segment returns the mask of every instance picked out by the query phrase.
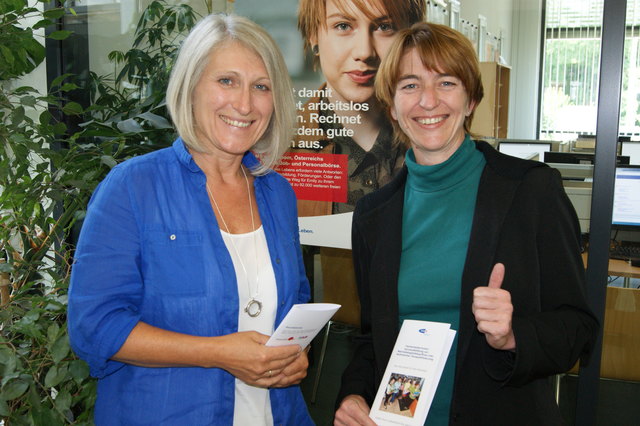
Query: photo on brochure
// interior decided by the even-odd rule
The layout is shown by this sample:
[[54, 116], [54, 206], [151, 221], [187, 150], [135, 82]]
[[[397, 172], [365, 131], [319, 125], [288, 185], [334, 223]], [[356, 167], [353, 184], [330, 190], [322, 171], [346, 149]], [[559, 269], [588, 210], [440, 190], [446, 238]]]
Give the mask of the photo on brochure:
[[396, 373], [392, 373], [390, 378], [387, 383], [385, 397], [380, 405], [380, 409], [392, 414], [413, 418], [417, 407], [422, 388], [426, 378]]

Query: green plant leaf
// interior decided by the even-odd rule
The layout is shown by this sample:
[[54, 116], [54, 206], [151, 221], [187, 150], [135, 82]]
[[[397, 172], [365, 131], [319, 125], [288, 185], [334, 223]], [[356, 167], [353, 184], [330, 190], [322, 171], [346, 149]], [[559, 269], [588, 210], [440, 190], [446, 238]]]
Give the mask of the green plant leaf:
[[40, 317], [40, 312], [36, 310], [30, 310], [16, 323], [23, 325], [29, 325], [35, 323]]
[[101, 163], [105, 164], [106, 165], [110, 168], [112, 168], [116, 166], [117, 165], [117, 161], [112, 157], [107, 155], [103, 155], [102, 157], [101, 155]]
[[53, 25], [56, 23], [55, 22], [49, 19], [43, 19], [39, 21], [32, 27], [35, 31], [35, 29], [45, 28], [51, 25]]
[[9, 416], [11, 413], [9, 409], [8, 405], [5, 400], [0, 399], [0, 416]]
[[77, 89], [79, 88], [79, 86], [73, 83], [66, 83], [60, 87], [61, 92], [65, 92]]
[[12, 112], [12, 121], [14, 125], [16, 125], [23, 122], [25, 117], [25, 112], [24, 108], [20, 106], [21, 107], [16, 107]]
[[69, 341], [68, 335], [65, 333], [56, 340], [52, 346], [51, 350], [51, 354], [54, 362], [58, 363], [64, 359], [68, 355], [70, 350]]
[[37, 410], [33, 410], [30, 414], [31, 419], [33, 424], [37, 425], [58, 426], [62, 426], [65, 424], [56, 411], [55, 411], [50, 407], [41, 403]]
[[60, 325], [54, 322], [54, 323], [50, 324], [47, 329], [47, 337], [48, 341], [52, 344], [58, 339], [60, 332]]
[[7, 63], [11, 65], [15, 63], [15, 59], [13, 54], [10, 49], [3, 45], [0, 45], [0, 52], [2, 56]]
[[89, 367], [84, 361], [80, 360], [74, 360], [70, 362], [69, 371], [70, 374], [76, 382], [80, 383], [83, 380], [89, 377], [90, 372]]
[[142, 118], [149, 122], [154, 128], [161, 129], [171, 129], [172, 127], [171, 123], [165, 118], [159, 115], [152, 113], [148, 111], [138, 115], [138, 117]]
[[55, 87], [60, 85], [62, 82], [64, 80], [73, 75], [69, 73], [65, 73], [57, 77], [52, 81], [51, 86], [51, 87]]
[[42, 399], [37, 391], [36, 387], [35, 386], [31, 386], [26, 396], [26, 399], [31, 408], [34, 412], [39, 411], [42, 405]]
[[139, 133], [144, 131], [144, 130], [137, 121], [131, 118], [117, 123], [117, 128], [121, 131], [125, 133]]
[[20, 100], [21, 104], [27, 106], [32, 107], [36, 105], [36, 98], [33, 96], [29, 95], [27, 96], [22, 96]]
[[[13, 352], [7, 348], [3, 347], [5, 346], [0, 346], [0, 365], [7, 365], [13, 357]], [[0, 344], [4, 344], [6, 342], [4, 342], [0, 340]], [[0, 266], [4, 265], [4, 263], [0, 263]]]
[[68, 115], [79, 115], [83, 113], [83, 109], [81, 105], [79, 103], [75, 102], [67, 102], [63, 107], [63, 112]]
[[72, 31], [64, 30], [57, 30], [48, 35], [48, 38], [56, 40], [64, 40], [69, 37], [72, 33]]
[[65, 123], [63, 122], [59, 122], [54, 125], [52, 130], [55, 135], [61, 135], [65, 133], [67, 129], [67, 127]]
[[114, 62], [117, 64], [122, 63], [125, 59], [124, 53], [120, 51], [113, 51], [108, 54], [108, 57], [109, 61]]
[[60, 412], [64, 413], [68, 411], [70, 407], [72, 402], [72, 398], [69, 392], [65, 390], [61, 390], [57, 395], [55, 399], [55, 403], [56, 409]]
[[48, 124], [52, 119], [53, 118], [51, 114], [47, 109], [40, 114], [39, 119], [40, 124], [43, 125]]
[[11, 381], [3, 387], [0, 393], [0, 399], [2, 400], [9, 401], [17, 398], [21, 396], [26, 392], [29, 387], [29, 383], [21, 379], [17, 379]]
[[52, 9], [44, 11], [43, 14], [44, 17], [50, 19], [54, 19], [52, 20], [58, 19], [64, 16], [65, 12], [64, 8], [55, 8], [57, 9]]
[[0, 2], [0, 13], [18, 12], [20, 12], [26, 5], [27, 4], [19, 0], [7, 0], [3, 2]]
[[7, 349], [2, 349], [0, 352], [0, 365], [2, 365], [2, 368], [0, 368], [0, 376], [2, 376], [2, 386], [9, 380], [11, 374], [13, 374], [18, 364], [18, 360], [15, 352], [11, 351]]
[[68, 371], [66, 367], [61, 366], [59, 369], [57, 365], [52, 365], [54, 366], [50, 367], [45, 377], [45, 381], [44, 383], [47, 388], [50, 388], [56, 386], [63, 381]]

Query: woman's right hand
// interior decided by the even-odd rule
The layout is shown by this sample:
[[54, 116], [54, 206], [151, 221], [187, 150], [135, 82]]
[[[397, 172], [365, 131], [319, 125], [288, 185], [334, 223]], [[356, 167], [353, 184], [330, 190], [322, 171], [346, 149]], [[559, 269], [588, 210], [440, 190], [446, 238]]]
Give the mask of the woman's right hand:
[[286, 368], [297, 361], [302, 354], [299, 345], [291, 345], [275, 347], [264, 346], [270, 337], [254, 331], [247, 331], [234, 333], [216, 338], [214, 366], [224, 369], [240, 380], [250, 385], [264, 388], [273, 387], [280, 387], [287, 383]]
[[342, 400], [339, 408], [336, 412], [334, 422], [334, 426], [343, 425], [356, 425], [377, 426], [369, 416], [370, 408], [363, 397], [359, 395], [349, 395]]
[[185, 367], [222, 368], [247, 384], [260, 387], [284, 387], [297, 383], [305, 376], [308, 365], [306, 354], [301, 352], [299, 344], [276, 347], [264, 346], [270, 337], [254, 331], [238, 332], [221, 336], [209, 337], [188, 335], [162, 329], [139, 322], [130, 333], [122, 347], [112, 358], [117, 361], [145, 367]]

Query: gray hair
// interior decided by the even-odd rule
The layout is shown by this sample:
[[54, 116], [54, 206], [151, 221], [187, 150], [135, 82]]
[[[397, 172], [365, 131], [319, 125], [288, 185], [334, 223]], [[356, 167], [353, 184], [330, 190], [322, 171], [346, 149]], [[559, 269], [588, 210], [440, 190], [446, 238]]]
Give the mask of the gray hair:
[[196, 137], [194, 117], [192, 111], [193, 91], [208, 63], [212, 51], [226, 42], [237, 41], [253, 51], [262, 59], [271, 82], [274, 109], [267, 129], [257, 142], [251, 147], [262, 163], [250, 171], [255, 175], [265, 174], [279, 161], [282, 155], [291, 144], [295, 123], [295, 108], [292, 85], [282, 54], [272, 37], [261, 27], [247, 18], [235, 15], [213, 14], [207, 16], [196, 25], [183, 42], [169, 80], [166, 97], [167, 107], [180, 136], [188, 147], [199, 152], [207, 152], [207, 148], [200, 143]]

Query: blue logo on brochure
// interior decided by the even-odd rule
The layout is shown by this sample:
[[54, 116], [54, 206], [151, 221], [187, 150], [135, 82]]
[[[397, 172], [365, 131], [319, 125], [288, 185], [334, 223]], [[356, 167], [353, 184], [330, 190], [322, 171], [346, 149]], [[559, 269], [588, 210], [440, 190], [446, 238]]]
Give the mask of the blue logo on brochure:
[[428, 333], [427, 329], [423, 329], [425, 328], [417, 330], [422, 334], [428, 334]]

